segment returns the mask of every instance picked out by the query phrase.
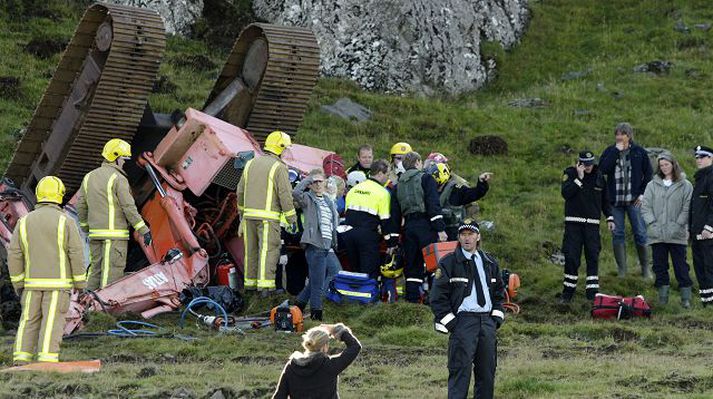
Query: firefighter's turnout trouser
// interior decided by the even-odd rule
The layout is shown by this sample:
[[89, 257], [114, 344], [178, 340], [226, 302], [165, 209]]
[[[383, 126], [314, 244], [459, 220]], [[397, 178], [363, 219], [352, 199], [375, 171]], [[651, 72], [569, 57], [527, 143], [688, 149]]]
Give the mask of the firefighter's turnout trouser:
[[275, 271], [280, 255], [281, 238], [280, 233], [280, 225], [279, 221], [244, 219], [242, 223], [244, 229], [243, 234], [245, 247], [244, 251], [245, 255], [244, 260], [244, 273], [245, 279], [244, 283], [245, 289], [271, 290], [276, 288], [275, 279]]
[[34, 360], [42, 362], [58, 362], [60, 345], [62, 338], [66, 314], [69, 308], [70, 300], [70, 292], [66, 290], [32, 290], [24, 289], [21, 299], [22, 312], [15, 342], [13, 357], [14, 362], [30, 362]]
[[128, 241], [124, 240], [90, 240], [90, 248], [91, 262], [87, 287], [90, 291], [102, 288], [116, 280], [123, 277], [126, 264]]

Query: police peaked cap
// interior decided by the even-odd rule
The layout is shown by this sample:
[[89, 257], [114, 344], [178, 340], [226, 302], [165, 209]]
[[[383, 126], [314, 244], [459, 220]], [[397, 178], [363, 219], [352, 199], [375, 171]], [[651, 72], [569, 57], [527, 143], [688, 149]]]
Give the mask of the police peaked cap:
[[694, 150], [696, 156], [700, 156], [713, 157], [713, 151], [710, 147], [698, 145]]

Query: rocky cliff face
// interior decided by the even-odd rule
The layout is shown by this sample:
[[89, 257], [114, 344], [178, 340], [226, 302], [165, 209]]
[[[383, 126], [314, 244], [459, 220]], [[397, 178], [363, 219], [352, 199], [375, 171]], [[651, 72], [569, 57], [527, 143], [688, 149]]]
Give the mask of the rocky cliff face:
[[505, 49], [515, 45], [525, 29], [529, 15], [526, 0], [254, 0], [253, 9], [257, 17], [273, 23], [309, 27], [316, 33], [321, 49], [321, 67], [323, 75], [350, 78], [367, 89], [391, 92], [416, 92], [426, 94], [442, 91], [455, 94], [479, 88], [494, 74], [495, 61], [481, 57], [480, 46], [484, 40], [499, 42]]
[[110, 3], [147, 8], [155, 10], [160, 14], [164, 21], [167, 33], [173, 34], [190, 35], [193, 25], [201, 15], [204, 5], [202, 0], [104, 0]]

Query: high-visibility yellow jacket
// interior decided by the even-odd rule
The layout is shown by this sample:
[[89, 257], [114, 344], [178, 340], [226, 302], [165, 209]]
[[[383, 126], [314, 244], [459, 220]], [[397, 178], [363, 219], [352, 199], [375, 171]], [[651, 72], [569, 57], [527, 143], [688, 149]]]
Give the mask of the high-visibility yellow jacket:
[[85, 175], [78, 194], [77, 209], [81, 227], [88, 232], [90, 239], [101, 240], [109, 239], [124, 240], [129, 240], [129, 223], [142, 235], [150, 231], [143, 220], [136, 207], [125, 172], [116, 164], [104, 162], [101, 166]]
[[245, 219], [280, 221], [282, 217], [289, 224], [296, 223], [296, 213], [292, 198], [292, 190], [289, 180], [287, 167], [280, 158], [272, 154], [267, 154], [247, 162], [237, 188], [237, 202], [242, 215]]
[[39, 203], [35, 210], [20, 219], [16, 225], [8, 250], [8, 265], [11, 281], [15, 289], [42, 290], [68, 289], [75, 288], [80, 289], [86, 287], [86, 276], [84, 266], [84, 247], [75, 220], [65, 214], [58, 205], [46, 203]]

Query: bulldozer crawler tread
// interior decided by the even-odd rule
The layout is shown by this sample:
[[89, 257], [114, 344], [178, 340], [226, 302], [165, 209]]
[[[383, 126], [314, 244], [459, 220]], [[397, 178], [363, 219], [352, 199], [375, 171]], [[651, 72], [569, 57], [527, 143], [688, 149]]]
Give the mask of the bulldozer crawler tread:
[[110, 48], [105, 52], [98, 54], [106, 58], [94, 89], [94, 94], [86, 109], [79, 118], [80, 124], [63, 147], [56, 149], [63, 159], [47, 172], [62, 178], [70, 193], [77, 189], [84, 175], [99, 165], [101, 149], [108, 138], [121, 138], [131, 142], [143, 114], [146, 102], [151, 91], [165, 47], [165, 32], [162, 20], [155, 11], [111, 4], [94, 4], [87, 9], [61, 58], [50, 82], [28, 126], [26, 133], [18, 145], [5, 174], [21, 185], [31, 174], [33, 165], [42, 153], [43, 145], [69, 96], [89, 54], [95, 47], [95, 37], [99, 26], [110, 17], [112, 26], [112, 39]]
[[[302, 121], [313, 89], [316, 83], [319, 69], [319, 47], [313, 32], [305, 28], [281, 26], [261, 23], [249, 25], [241, 34], [240, 38], [235, 44], [206, 103], [210, 103], [226, 86], [241, 74], [242, 67], [250, 42], [259, 38], [266, 40], [268, 53], [267, 65], [253, 99], [251, 110], [244, 127], [259, 141], [263, 141], [267, 134], [278, 128], [293, 136]], [[237, 124], [237, 122], [228, 120], [229, 123]]]

